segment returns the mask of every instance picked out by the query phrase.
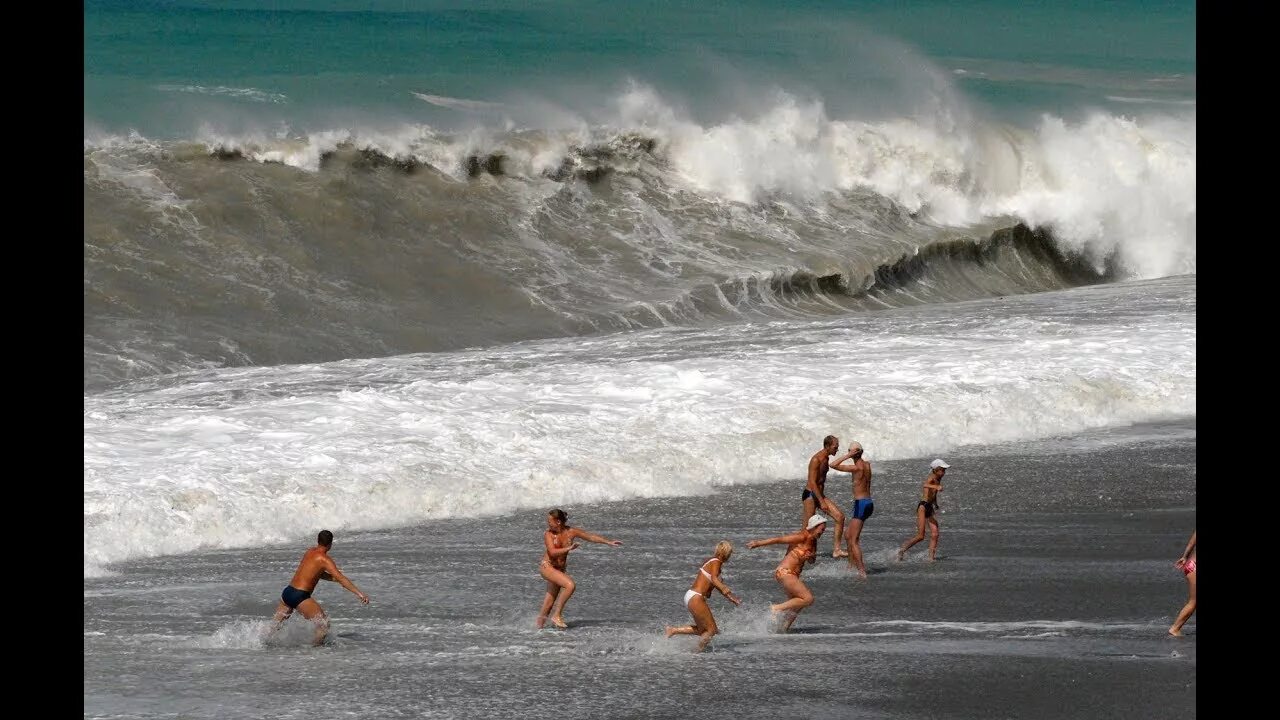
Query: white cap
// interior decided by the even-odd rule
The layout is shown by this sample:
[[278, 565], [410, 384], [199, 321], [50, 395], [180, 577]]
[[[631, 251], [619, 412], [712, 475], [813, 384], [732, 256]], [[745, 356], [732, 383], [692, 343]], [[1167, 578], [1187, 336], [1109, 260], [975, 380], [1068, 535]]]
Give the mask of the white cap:
[[827, 523], [827, 518], [820, 514], [815, 514], [808, 519], [807, 528], [810, 530], [820, 525]]
[[931, 462], [930, 467], [934, 469], [941, 467], [945, 469], [950, 467], [950, 465], [941, 459], [936, 459]]

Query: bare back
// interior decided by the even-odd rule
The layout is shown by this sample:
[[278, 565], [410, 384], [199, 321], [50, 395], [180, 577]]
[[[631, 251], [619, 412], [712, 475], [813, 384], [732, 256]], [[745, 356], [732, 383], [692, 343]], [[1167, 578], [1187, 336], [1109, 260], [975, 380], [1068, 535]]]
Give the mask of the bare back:
[[306, 592], [312, 592], [325, 573], [332, 573], [337, 570], [336, 566], [325, 547], [318, 545], [307, 550], [289, 584], [296, 589]]

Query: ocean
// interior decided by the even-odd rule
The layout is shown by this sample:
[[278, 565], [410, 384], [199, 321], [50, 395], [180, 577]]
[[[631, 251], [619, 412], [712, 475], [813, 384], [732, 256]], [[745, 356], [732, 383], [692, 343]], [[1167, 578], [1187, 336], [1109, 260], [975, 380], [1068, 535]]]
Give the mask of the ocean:
[[[1016, 3], [128, 2], [84, 3], [84, 547], [85, 717], [489, 717], [552, 710], [569, 717], [668, 717], [710, 710], [763, 718], [817, 711], [845, 718], [1195, 716], [1195, 618], [1180, 641], [1164, 637], [1187, 592], [1175, 561], [1196, 525], [1196, 17], [1194, 3], [1080, 2], [1028, 8]], [[863, 443], [875, 470], [876, 513], [862, 535], [872, 575], [861, 582], [828, 557], [803, 575], [818, 599], [786, 637], [767, 632], [767, 603], [783, 599], [770, 571], [781, 553], [744, 542], [795, 530], [806, 461], [828, 433]], [[316, 595], [333, 617], [333, 643], [309, 649], [301, 619], [270, 643], [259, 636], [297, 560], [322, 527], [335, 531], [337, 562], [374, 600], [367, 608], [332, 584]], [[576, 552], [569, 631], [535, 631], [543, 518], [552, 506], [626, 544]], [[725, 631], [701, 657], [660, 629], [688, 618], [679, 598], [718, 539], [735, 542], [726, 577], [748, 604], [710, 603]], [[912, 533], [914, 500], [932, 457], [948, 459], [940, 561], [893, 563], [891, 549]], [[848, 476], [833, 472], [828, 491], [848, 510]]]

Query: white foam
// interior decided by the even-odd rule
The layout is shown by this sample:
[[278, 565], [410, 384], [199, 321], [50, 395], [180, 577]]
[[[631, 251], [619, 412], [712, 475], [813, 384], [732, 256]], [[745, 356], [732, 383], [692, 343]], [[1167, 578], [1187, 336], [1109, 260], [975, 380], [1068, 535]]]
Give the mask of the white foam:
[[715, 486], [799, 477], [816, 440], [831, 432], [857, 438], [882, 460], [938, 455], [958, 446], [1048, 437], [1094, 428], [1196, 414], [1196, 351], [1194, 279], [1004, 299], [994, 315], [980, 302], [812, 322], [779, 322], [699, 330], [655, 331], [532, 343], [484, 350], [310, 365], [206, 371], [84, 398], [84, 501], [86, 570], [122, 560], [208, 548], [304, 541], [319, 529], [391, 528], [431, 518], [468, 517], [627, 498], [705, 494]]
[[[574, 112], [559, 107], [542, 130], [512, 130], [509, 124], [447, 134], [426, 125], [402, 124], [387, 128], [350, 127], [296, 134], [285, 129], [229, 135], [211, 126], [199, 129], [197, 139], [211, 148], [234, 150], [255, 161], [282, 163], [309, 171], [318, 171], [321, 157], [343, 145], [428, 164], [461, 180], [466, 178], [468, 158], [501, 155], [503, 174], [549, 182], [542, 175], [556, 170], [576, 147], [607, 144], [631, 133], [655, 139], [656, 172], [707, 197], [737, 203], [803, 201], [802, 212], [821, 215], [824, 197], [857, 189], [875, 191], [924, 220], [944, 226], [965, 227], [1014, 217], [1033, 226], [1051, 228], [1067, 249], [1083, 252], [1099, 261], [1113, 256], [1129, 277], [1146, 278], [1196, 272], [1196, 115], [1194, 100], [1169, 100], [1168, 113], [1133, 117], [1096, 112], [1073, 123], [1046, 114], [1035, 128], [1019, 128], [977, 119], [948, 83], [949, 72], [927, 73], [933, 88], [925, 112], [884, 120], [831, 117], [821, 99], [801, 99], [780, 90], [761, 90], [754, 114], [712, 123], [695, 122], [652, 88], [634, 84], [611, 100], [611, 107], [598, 113], [608, 122], [592, 124]], [[428, 102], [461, 109], [492, 109], [487, 102], [413, 93]], [[1154, 105], [1158, 101], [1116, 94], [1115, 101]], [[85, 139], [86, 149], [113, 139]]]
[[165, 92], [177, 92], [228, 97], [262, 103], [281, 104], [289, 103], [289, 99], [285, 94], [272, 92], [250, 87], [244, 88], [224, 86], [175, 85], [158, 85], [156, 89]]

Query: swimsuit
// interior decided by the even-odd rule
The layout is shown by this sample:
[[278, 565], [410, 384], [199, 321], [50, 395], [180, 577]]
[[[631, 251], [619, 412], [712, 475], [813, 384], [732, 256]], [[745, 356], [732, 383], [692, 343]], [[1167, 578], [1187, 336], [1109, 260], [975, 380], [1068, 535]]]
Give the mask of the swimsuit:
[[[687, 607], [692, 598], [701, 596], [709, 599], [711, 592], [710, 588], [705, 595], [696, 591], [691, 588], [691, 589], [686, 592], [684, 598], [684, 603]], [[700, 573], [706, 576], [709, 580], [713, 580], [713, 576], [706, 570], [706, 565], [714, 560], [718, 560], [719, 559], [714, 557], [703, 563], [700, 569]]]
[[[540, 561], [539, 568], [545, 565], [554, 570], [564, 572], [564, 569], [558, 567], [552, 562], [548, 556], [544, 556], [544, 558]], [[553, 538], [552, 544], [554, 548], [560, 548], [561, 546], [559, 534], [552, 532]]]
[[312, 592], [301, 590], [289, 585], [282, 591], [281, 600], [291, 609], [296, 609], [299, 604], [311, 597]]
[[1196, 572], [1196, 561], [1194, 558], [1189, 560], [1184, 563], [1183, 568], [1184, 575], [1188, 575]]
[[935, 508], [935, 504], [931, 501], [920, 500], [918, 503], [917, 507], [923, 506], [925, 509], [925, 517], [929, 518], [933, 516]]
[[[801, 562], [799, 569], [793, 570], [782, 565], [775, 569], [775, 579], [780, 580], [782, 575], [791, 575], [798, 578], [803, 568], [803, 562], [814, 555], [800, 545], [797, 545], [788, 551], [787, 555], [795, 555]], [[784, 564], [786, 559], [784, 555]]]
[[874, 500], [871, 498], [855, 499], [851, 512], [852, 518], [862, 521], [869, 519], [874, 511]]

